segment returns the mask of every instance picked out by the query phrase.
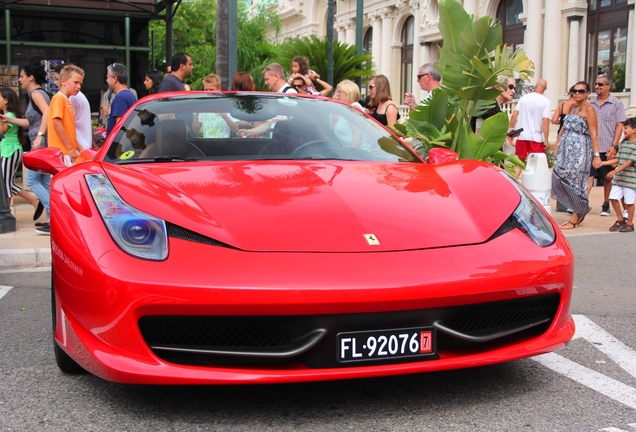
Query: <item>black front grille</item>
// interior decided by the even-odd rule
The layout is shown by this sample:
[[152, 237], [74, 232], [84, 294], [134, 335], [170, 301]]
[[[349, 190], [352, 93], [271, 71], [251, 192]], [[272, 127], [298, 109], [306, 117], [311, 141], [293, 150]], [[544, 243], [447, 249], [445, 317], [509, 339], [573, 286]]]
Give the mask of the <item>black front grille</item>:
[[[547, 319], [545, 323], [488, 343], [472, 343], [460, 340], [437, 331], [437, 349], [439, 354], [448, 349], [478, 352], [521, 339], [540, 335], [548, 329], [558, 309], [560, 298], [559, 294], [554, 293], [504, 301], [443, 308], [364, 314], [348, 314], [301, 316], [244, 316], [223, 317], [215, 316], [146, 316], [139, 319], [139, 328], [144, 339], [149, 346], [170, 346], [200, 349], [256, 349], [265, 347], [274, 348], [284, 346], [319, 328], [327, 329], [327, 336], [308, 352], [285, 362], [290, 363], [299, 362], [311, 368], [340, 367], [336, 360], [336, 335], [341, 332], [431, 326], [435, 321], [461, 333], [476, 336], [517, 328], [532, 320]], [[155, 350], [155, 354], [167, 361], [186, 364], [273, 363], [270, 359], [244, 359], [196, 353], [191, 354], [177, 353]]]
[[284, 345], [290, 342], [290, 330], [282, 327], [264, 324], [262, 319], [250, 319], [242, 316], [238, 322], [235, 318], [229, 319], [197, 316], [191, 317], [168, 316], [168, 317], [155, 316], [142, 318], [139, 323], [144, 338], [148, 344], [220, 347], [274, 347]]
[[457, 331], [464, 333], [472, 333], [479, 334], [494, 328], [522, 322], [544, 316], [552, 317], [556, 311], [559, 297], [552, 295], [539, 296], [503, 302], [466, 306], [459, 308], [461, 310], [445, 319], [445, 325]]

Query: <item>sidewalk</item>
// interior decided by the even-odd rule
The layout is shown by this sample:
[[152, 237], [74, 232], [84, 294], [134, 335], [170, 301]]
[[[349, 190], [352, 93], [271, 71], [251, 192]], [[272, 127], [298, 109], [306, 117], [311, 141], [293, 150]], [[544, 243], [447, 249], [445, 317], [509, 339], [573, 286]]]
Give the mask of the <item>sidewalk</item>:
[[[15, 205], [11, 207], [11, 211], [16, 217], [17, 232], [0, 234], [0, 271], [4, 270], [41, 267], [47, 267], [51, 265], [50, 235], [36, 233], [33, 218], [34, 207], [20, 197], [14, 197]], [[40, 221], [45, 219], [41, 216]]]
[[[17, 211], [17, 232], [0, 234], [0, 271], [7, 270], [43, 267], [51, 266], [50, 236], [36, 233], [32, 218], [34, 210], [32, 206], [20, 197], [14, 197], [16, 209], [12, 208], [12, 212]], [[629, 235], [625, 233], [611, 233], [607, 230], [616, 220], [612, 209], [612, 215], [607, 217], [600, 216], [601, 207], [603, 199], [603, 188], [598, 186], [593, 188], [590, 198], [592, 209], [582, 224], [574, 229], [563, 231], [567, 237], [597, 233], [603, 233], [621, 235]], [[553, 210], [550, 214], [558, 225], [568, 220], [570, 216], [568, 213], [558, 213]], [[552, 209], [555, 209], [555, 202], [551, 200]]]

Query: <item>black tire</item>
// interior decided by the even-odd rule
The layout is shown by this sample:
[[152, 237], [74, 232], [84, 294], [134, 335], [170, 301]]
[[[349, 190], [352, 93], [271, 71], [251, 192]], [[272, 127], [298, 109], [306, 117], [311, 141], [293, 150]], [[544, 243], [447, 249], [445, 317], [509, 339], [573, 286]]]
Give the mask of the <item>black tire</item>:
[[56, 306], [55, 293], [53, 281], [53, 275], [51, 275], [51, 290], [52, 318], [53, 340], [54, 352], [56, 363], [59, 369], [65, 373], [73, 374], [82, 373], [86, 371], [66, 353], [58, 344], [55, 340], [54, 336], [56, 329], [57, 322], [56, 317]]

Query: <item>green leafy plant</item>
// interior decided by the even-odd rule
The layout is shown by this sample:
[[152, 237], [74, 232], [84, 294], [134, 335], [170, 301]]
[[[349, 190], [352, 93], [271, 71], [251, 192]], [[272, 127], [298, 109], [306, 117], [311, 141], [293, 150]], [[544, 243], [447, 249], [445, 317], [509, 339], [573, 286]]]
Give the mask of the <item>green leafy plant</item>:
[[457, 0], [439, 0], [439, 27], [444, 43], [440, 50], [440, 61], [436, 66], [442, 77], [442, 87], [433, 91], [431, 95], [411, 112], [407, 121], [395, 126], [400, 132], [420, 141], [422, 145], [419, 151], [426, 157], [431, 147], [445, 147], [457, 152], [461, 159], [475, 159], [487, 161], [500, 165], [509, 162], [523, 167], [523, 163], [515, 156], [509, 156], [500, 151], [508, 130], [509, 119], [505, 113], [499, 113], [485, 120], [480, 128], [479, 135], [475, 134], [470, 127], [472, 118], [480, 116], [495, 105], [495, 99], [507, 84], [498, 82], [500, 77], [517, 75], [523, 80], [534, 74], [532, 63], [521, 49], [513, 51], [502, 43], [502, 26], [489, 16], [475, 18], [467, 13]]

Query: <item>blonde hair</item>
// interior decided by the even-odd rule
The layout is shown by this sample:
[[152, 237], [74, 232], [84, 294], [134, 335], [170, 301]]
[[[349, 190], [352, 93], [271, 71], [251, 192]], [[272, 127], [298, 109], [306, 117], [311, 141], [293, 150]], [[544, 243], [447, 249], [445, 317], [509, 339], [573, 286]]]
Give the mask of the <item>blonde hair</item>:
[[61, 70], [59, 74], [60, 81], [62, 79], [66, 79], [64, 80], [70, 79], [74, 72], [84, 77], [86, 75], [85, 74], [84, 70], [79, 67], [75, 65], [65, 65]]
[[221, 89], [221, 80], [219, 76], [216, 74], [212, 73], [207, 75], [203, 78], [203, 83], [211, 84], [212, 85], [219, 89]]
[[338, 84], [337, 88], [345, 93], [347, 103], [351, 104], [360, 100], [360, 90], [357, 84], [351, 80], [345, 79]]

